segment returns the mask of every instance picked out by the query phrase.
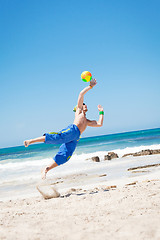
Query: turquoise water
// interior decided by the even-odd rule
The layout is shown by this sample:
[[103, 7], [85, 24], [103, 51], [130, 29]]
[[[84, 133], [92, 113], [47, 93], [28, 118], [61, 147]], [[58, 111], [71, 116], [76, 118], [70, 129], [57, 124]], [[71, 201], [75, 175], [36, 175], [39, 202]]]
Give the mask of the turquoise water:
[[[145, 130], [130, 132], [122, 133], [106, 135], [92, 137], [84, 138], [80, 139], [75, 153], [78, 154], [85, 153], [89, 153], [95, 151], [111, 151], [115, 149], [124, 149], [128, 147], [133, 147], [153, 145], [160, 144], [160, 128], [155, 129]], [[28, 160], [30, 157], [30, 161], [38, 159], [48, 158], [53, 156], [57, 151], [60, 145], [33, 144], [35, 145], [30, 145], [27, 149], [23, 146], [14, 147], [8, 148], [4, 148], [0, 149], [0, 164], [8, 162], [16, 162]]]
[[[115, 151], [120, 157], [124, 154], [130, 152], [134, 152], [139, 151], [146, 148], [155, 149], [160, 149], [160, 128], [155, 129], [145, 130], [138, 131], [114, 134], [91, 137], [85, 138], [81, 138], [78, 144], [75, 152], [70, 160], [65, 164], [60, 166], [49, 172], [49, 176], [56, 176], [58, 177], [63, 174], [69, 174], [77, 171], [81, 169], [81, 172], [86, 171], [87, 168], [90, 171], [91, 168], [95, 168], [95, 163], [91, 163], [85, 160], [92, 156], [97, 155], [101, 157], [109, 151]], [[30, 190], [35, 188], [35, 184], [40, 178], [40, 172], [43, 167], [52, 162], [52, 158], [56, 153], [60, 145], [33, 144], [27, 148], [22, 146], [7, 148], [0, 149], [0, 195], [3, 196], [7, 193], [8, 195], [15, 194], [15, 191], [19, 191], [26, 189]], [[116, 175], [120, 174], [120, 170], [119, 161], [115, 162], [110, 162], [109, 164], [111, 170], [116, 167], [115, 164], [117, 164], [118, 172], [116, 169]], [[99, 164], [103, 165], [103, 161]], [[109, 169], [106, 171], [110, 171]]]

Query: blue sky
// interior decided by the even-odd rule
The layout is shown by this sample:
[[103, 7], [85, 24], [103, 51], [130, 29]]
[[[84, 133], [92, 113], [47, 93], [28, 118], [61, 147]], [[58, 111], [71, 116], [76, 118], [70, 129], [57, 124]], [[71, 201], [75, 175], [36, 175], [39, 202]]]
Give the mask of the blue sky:
[[112, 133], [159, 127], [160, 119], [160, 113], [159, 109], [160, 99], [160, 13], [160, 1], [138, 0], [83, 0], [79, 1], [71, 0], [44, 0], [29, 0], [25, 1], [17, 0], [0, 0], [0, 7], [0, 103], [1, 108], [0, 129], [0, 147], [23, 145], [23, 140], [40, 136], [46, 131], [58, 131], [74, 121], [73, 108], [77, 101], [79, 92], [88, 85], [80, 79], [81, 72], [88, 69], [97, 80], [97, 86], [86, 94], [85, 99], [89, 110], [86, 116], [90, 119], [98, 119], [97, 104], [104, 105], [105, 115], [104, 127], [100, 128], [88, 128], [82, 137], [100, 135]]

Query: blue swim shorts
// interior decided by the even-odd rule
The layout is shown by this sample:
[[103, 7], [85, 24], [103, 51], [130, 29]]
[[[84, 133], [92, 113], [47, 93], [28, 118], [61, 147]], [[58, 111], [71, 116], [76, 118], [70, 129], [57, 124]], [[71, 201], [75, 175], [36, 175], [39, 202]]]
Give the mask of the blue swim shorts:
[[62, 144], [60, 147], [58, 152], [54, 158], [53, 158], [55, 162], [59, 165], [63, 164], [69, 160], [74, 152], [80, 137], [80, 132], [77, 126], [73, 124], [71, 124], [66, 128], [59, 132], [54, 132], [46, 133], [44, 134], [45, 138], [45, 143], [48, 144]]

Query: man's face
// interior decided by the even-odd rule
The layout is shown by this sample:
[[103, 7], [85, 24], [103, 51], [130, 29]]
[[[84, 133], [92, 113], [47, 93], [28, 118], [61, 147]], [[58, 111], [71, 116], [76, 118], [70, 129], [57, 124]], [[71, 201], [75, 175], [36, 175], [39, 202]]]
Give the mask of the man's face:
[[84, 102], [83, 104], [83, 111], [86, 112], [88, 111], [87, 106]]

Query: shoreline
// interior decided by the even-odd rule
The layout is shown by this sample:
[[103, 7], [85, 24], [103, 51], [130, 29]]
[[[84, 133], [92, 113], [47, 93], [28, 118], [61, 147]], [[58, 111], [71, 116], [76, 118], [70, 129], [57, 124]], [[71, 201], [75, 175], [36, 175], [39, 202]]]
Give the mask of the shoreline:
[[[29, 198], [34, 196], [37, 197], [40, 195], [36, 188], [37, 185], [51, 185], [52, 187], [56, 187], [60, 194], [64, 194], [72, 188], [79, 189], [79, 188], [86, 189], [93, 189], [94, 187], [106, 185], [107, 186], [115, 185], [119, 187], [132, 182], [137, 181], [142, 181], [155, 179], [159, 178], [160, 174], [160, 165], [159, 167], [160, 159], [160, 153], [155, 155], [139, 156], [131, 156], [114, 159], [108, 161], [94, 162], [91, 160], [87, 160], [82, 164], [82, 168], [77, 170], [76, 167], [77, 165], [68, 172], [62, 174], [50, 172], [48, 178], [44, 181], [37, 178], [36, 180], [34, 179], [28, 183], [23, 181], [18, 182], [18, 185], [13, 185], [15, 184], [8, 183], [1, 185], [1, 196], [0, 201], [7, 201], [12, 199], [16, 199]], [[63, 166], [68, 168], [69, 170], [73, 163], [70, 163], [71, 166]], [[61, 171], [63, 172], [64, 167]]]

